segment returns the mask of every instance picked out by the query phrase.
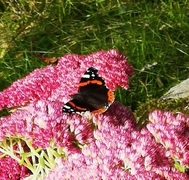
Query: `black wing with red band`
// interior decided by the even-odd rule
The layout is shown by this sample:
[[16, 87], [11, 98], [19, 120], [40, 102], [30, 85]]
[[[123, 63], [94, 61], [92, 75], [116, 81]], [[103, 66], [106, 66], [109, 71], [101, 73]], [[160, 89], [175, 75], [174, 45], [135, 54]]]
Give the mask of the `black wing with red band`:
[[89, 111], [93, 113], [100, 113], [105, 112], [114, 100], [114, 93], [105, 86], [105, 82], [104, 81], [98, 74], [98, 70], [92, 67], [90, 67], [83, 75], [79, 84], [78, 93], [70, 96], [73, 98], [63, 106], [63, 112], [69, 113], [73, 113], [75, 112], [79, 113], [82, 112]]

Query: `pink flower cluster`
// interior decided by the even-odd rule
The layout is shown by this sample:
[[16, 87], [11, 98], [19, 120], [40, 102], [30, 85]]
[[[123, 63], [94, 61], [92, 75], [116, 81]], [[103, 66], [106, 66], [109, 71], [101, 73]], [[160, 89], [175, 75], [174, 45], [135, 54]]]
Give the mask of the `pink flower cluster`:
[[162, 144], [166, 149], [167, 153], [167, 155], [171, 156], [174, 160], [180, 162], [181, 165], [185, 165], [188, 166], [189, 164], [189, 117], [183, 114], [179, 113], [175, 115], [171, 112], [167, 112], [157, 111], [159, 110], [155, 111], [149, 115], [149, 119], [150, 123], [147, 126], [148, 129], [153, 135], [156, 139], [157, 142]]
[[11, 158], [12, 157], [5, 156], [0, 159], [0, 179], [3, 180], [19, 180], [28, 175], [29, 173], [29, 172], [26, 167], [22, 166], [20, 166], [17, 161]]
[[24, 78], [19, 80], [15, 82], [7, 89], [0, 93], [0, 109], [7, 107], [11, 107], [25, 105], [32, 101], [39, 100], [45, 100], [65, 102], [70, 98], [69, 95], [76, 93], [78, 89], [78, 85], [81, 77], [84, 73], [89, 67], [94, 67], [99, 70], [98, 72], [105, 80], [107, 85], [111, 90], [115, 90], [119, 86], [128, 89], [128, 84], [129, 76], [133, 74], [133, 67], [126, 62], [126, 57], [121, 54], [116, 50], [111, 50], [107, 51], [101, 51], [88, 55], [83, 55], [69, 54], [64, 56], [60, 58], [56, 66], [52, 66], [50, 65], [42, 69], [37, 69]]
[[53, 141], [62, 146], [64, 146], [69, 138], [68, 129], [68, 125], [66, 124], [67, 116], [62, 116], [62, 103], [58, 102], [54, 102], [42, 100], [37, 100], [39, 101], [34, 101], [24, 107], [19, 108], [13, 113], [9, 116], [1, 117], [0, 124], [0, 140], [3, 140], [4, 138], [16, 135], [19, 137], [24, 137], [28, 140], [31, 140], [34, 147], [40, 147], [44, 148], [48, 147], [51, 140], [53, 137]]
[[[116, 50], [110, 50], [108, 51], [101, 51], [88, 55], [83, 56], [71, 54], [66, 55], [60, 58], [57, 65], [55, 66], [50, 65], [42, 69], [37, 69], [24, 78], [15, 82], [7, 89], [0, 93], [0, 109], [6, 108], [6, 107], [14, 109], [10, 116], [0, 117], [0, 152], [4, 152], [3, 140], [15, 137], [17, 138], [21, 138], [26, 141], [31, 142], [36, 151], [39, 152], [38, 148], [47, 148], [53, 144], [59, 147], [64, 147], [65, 153], [68, 149], [71, 151], [77, 151], [76, 145], [77, 141], [81, 143], [90, 143], [92, 134], [91, 124], [84, 118], [77, 115], [70, 116], [62, 113], [62, 104], [68, 100], [70, 95], [77, 92], [79, 80], [88, 67], [92, 67], [98, 68], [100, 74], [106, 81], [108, 87], [114, 90], [118, 85], [128, 89], [128, 82], [129, 76], [133, 73], [133, 69], [126, 60], [126, 57], [121, 54]], [[8, 153], [3, 154], [8, 156]], [[72, 121], [68, 122], [70, 118]]]
[[[88, 67], [94, 67], [99, 70], [99, 74], [105, 79], [107, 85], [111, 90], [115, 90], [119, 86], [128, 89], [128, 81], [133, 72], [133, 68], [128, 63], [125, 57], [115, 50], [103, 51], [84, 56], [69, 54], [60, 58], [58, 64], [54, 66], [50, 65], [42, 69], [37, 69], [24, 78], [15, 82], [7, 89], [0, 93], [0, 109], [7, 108], [14, 108], [11, 114], [0, 118], [0, 177], [14, 180], [23, 179], [30, 175], [35, 174], [37, 178], [45, 172], [46, 180], [62, 179], [108, 179], [139, 180], [154, 179], [158, 180], [167, 179], [178, 179], [185, 180], [189, 179], [186, 173], [183, 173], [174, 168], [174, 159], [179, 160], [184, 164], [188, 163], [186, 155], [183, 150], [188, 151], [187, 140], [187, 130], [188, 118], [183, 115], [176, 117], [168, 113], [155, 112], [150, 115], [150, 123], [147, 128], [138, 129], [136, 125], [135, 120], [131, 112], [124, 106], [114, 102], [105, 113], [87, 117], [83, 117], [77, 114], [67, 114], [62, 112], [63, 104], [69, 100], [69, 95], [77, 92], [79, 80]], [[21, 157], [21, 165], [25, 157], [28, 164], [27, 168], [23, 166], [18, 165], [18, 159], [13, 157]], [[21, 139], [20, 144], [16, 144], [15, 139]], [[26, 150], [22, 146], [22, 140], [27, 147]], [[168, 136], [170, 129], [173, 137]], [[48, 168], [37, 171], [41, 168], [45, 168], [44, 163]], [[38, 167], [36, 173], [34, 167]], [[52, 170], [48, 175], [48, 169]], [[56, 167], [52, 165], [56, 162]], [[157, 144], [156, 140], [161, 143]], [[10, 170], [11, 166], [14, 171]], [[16, 145], [18, 149], [14, 149]], [[12, 164], [8, 167], [8, 163]]]
[[93, 117], [93, 123], [98, 127], [94, 129], [89, 138], [91, 142], [83, 144], [78, 139], [78, 143], [83, 146], [74, 152], [68, 148], [68, 155], [66, 159], [58, 159], [56, 168], [50, 172], [46, 180], [65, 179], [81, 179], [85, 180], [94, 179], [117, 179], [130, 180], [135, 179], [139, 180], [154, 179], [160, 180], [165, 179], [178, 179], [187, 180], [189, 177], [185, 174], [180, 172], [173, 167], [174, 162], [166, 153], [166, 149], [162, 146], [156, 143], [154, 138], [146, 128], [139, 130], [136, 127], [135, 120], [131, 112], [126, 108], [118, 103], [114, 103], [105, 114], [98, 115]]

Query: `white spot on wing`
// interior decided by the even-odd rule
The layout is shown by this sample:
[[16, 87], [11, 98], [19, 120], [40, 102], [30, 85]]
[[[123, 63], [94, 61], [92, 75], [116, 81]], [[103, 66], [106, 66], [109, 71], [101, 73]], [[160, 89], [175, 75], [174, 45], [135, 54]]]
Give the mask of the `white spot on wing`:
[[95, 77], [95, 74], [93, 73], [90, 75], [93, 77]]
[[65, 105], [64, 106], [65, 109], [70, 109], [72, 107]]
[[90, 78], [90, 74], [85, 74], [81, 77], [84, 78], [90, 79], [88, 78]]

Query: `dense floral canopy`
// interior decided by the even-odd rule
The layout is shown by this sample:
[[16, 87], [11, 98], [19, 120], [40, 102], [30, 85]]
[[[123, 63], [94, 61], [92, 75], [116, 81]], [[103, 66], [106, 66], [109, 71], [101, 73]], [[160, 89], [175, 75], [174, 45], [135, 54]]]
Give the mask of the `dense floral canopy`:
[[126, 57], [121, 54], [116, 50], [111, 50], [107, 51], [101, 51], [88, 55], [83, 56], [74, 54], [69, 54], [60, 58], [57, 65], [50, 65], [44, 68], [35, 70], [26, 77], [15, 82], [8, 88], [0, 93], [0, 109], [9, 108], [11, 115], [0, 117], [0, 176], [6, 179], [14, 180], [31, 178], [36, 179], [48, 179], [46, 180], [61, 179], [122, 179], [150, 179], [180, 179], [184, 180], [189, 178], [186, 173], [179, 172], [174, 166], [175, 161], [180, 161], [182, 165], [188, 165], [188, 135], [187, 130], [189, 117], [181, 114], [176, 116], [170, 112], [154, 111], [149, 116], [149, 122], [147, 126], [140, 129], [137, 126], [132, 112], [118, 102], [114, 102], [105, 113], [91, 116], [90, 113], [83, 116], [76, 114], [67, 114], [62, 112], [62, 108], [65, 102], [70, 101], [70, 95], [76, 93], [78, 89], [78, 84], [83, 73], [90, 67], [95, 67], [104, 79], [108, 88], [114, 91], [118, 86], [128, 89], [129, 78], [133, 73], [133, 68], [127, 61]]

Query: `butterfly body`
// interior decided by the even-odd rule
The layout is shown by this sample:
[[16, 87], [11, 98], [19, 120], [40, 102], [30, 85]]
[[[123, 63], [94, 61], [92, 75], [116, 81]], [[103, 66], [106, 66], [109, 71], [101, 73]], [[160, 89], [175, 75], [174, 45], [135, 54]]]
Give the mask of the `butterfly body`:
[[90, 67], [85, 73], [82, 77], [80, 82], [79, 84], [78, 93], [71, 95], [72, 99], [64, 105], [63, 110], [63, 112], [69, 113], [78, 112], [78, 113], [82, 112], [89, 111], [93, 113], [101, 113], [107, 110], [107, 109], [111, 104], [114, 100], [114, 93], [105, 86], [105, 82], [104, 81], [98, 74], [98, 70], [92, 67]]

